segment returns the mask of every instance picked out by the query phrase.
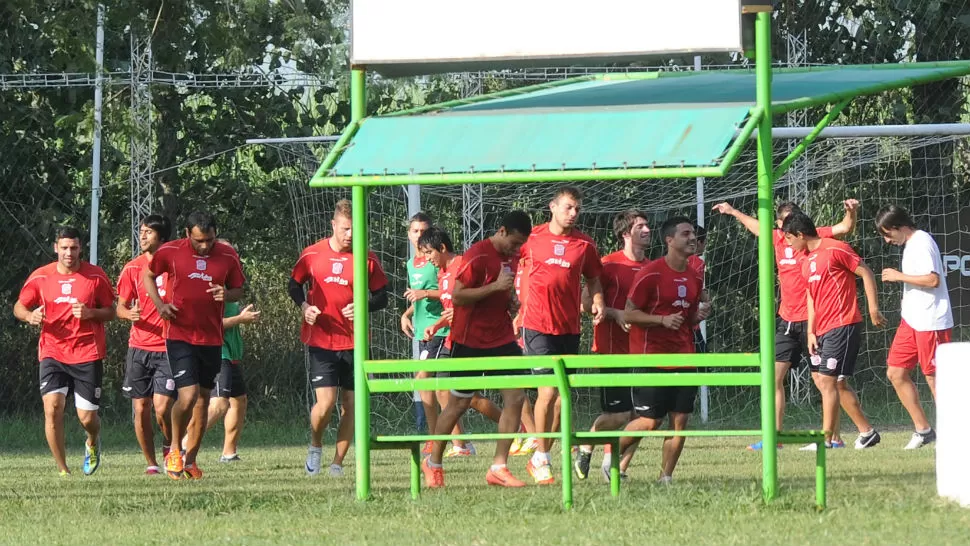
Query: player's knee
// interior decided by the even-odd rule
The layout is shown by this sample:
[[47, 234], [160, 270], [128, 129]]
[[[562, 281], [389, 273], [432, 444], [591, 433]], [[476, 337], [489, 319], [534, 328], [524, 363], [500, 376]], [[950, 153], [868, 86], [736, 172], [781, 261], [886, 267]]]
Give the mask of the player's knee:
[[98, 413], [95, 411], [89, 411], [82, 410], [78, 411], [78, 420], [85, 429], [97, 423], [98, 418]]
[[911, 380], [910, 378], [909, 371], [903, 368], [895, 367], [887, 367], [887, 378], [894, 384], [904, 383]]
[[511, 408], [520, 409], [524, 403], [526, 396], [524, 391], [519, 389], [512, 389], [506, 391], [503, 393], [504, 405]]

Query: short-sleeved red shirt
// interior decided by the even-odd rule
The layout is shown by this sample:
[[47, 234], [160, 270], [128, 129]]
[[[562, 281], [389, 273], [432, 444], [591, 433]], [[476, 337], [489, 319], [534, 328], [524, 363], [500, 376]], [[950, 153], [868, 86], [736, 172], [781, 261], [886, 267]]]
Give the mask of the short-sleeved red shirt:
[[[779, 315], [783, 320], [791, 322], [801, 322], [807, 320], [807, 301], [805, 296], [807, 287], [805, 279], [802, 275], [802, 265], [806, 254], [796, 252], [787, 242], [781, 229], [774, 229], [773, 234], [774, 253], [780, 289], [780, 302], [778, 311]], [[817, 232], [820, 238], [833, 238], [833, 231], [831, 227], [818, 227]]]
[[63, 275], [58, 272], [56, 263], [52, 263], [32, 271], [21, 290], [17, 301], [32, 311], [43, 304], [45, 316], [42, 325], [38, 348], [38, 359], [52, 358], [63, 364], [79, 364], [103, 359], [106, 354], [104, 322], [92, 320], [79, 320], [73, 316], [73, 303], [80, 302], [90, 309], [113, 306], [114, 296], [111, 283], [102, 268], [82, 261], [77, 271]]
[[[333, 351], [346, 351], [354, 348], [353, 321], [344, 317], [341, 311], [353, 301], [354, 272], [353, 271], [353, 253], [334, 251], [328, 237], [304, 249], [290, 276], [299, 284], [310, 283], [307, 300], [308, 304], [319, 308], [321, 312], [313, 325], [302, 322], [301, 341], [307, 345]], [[376, 291], [386, 286], [388, 281], [376, 255], [368, 251], [368, 291]]]
[[[454, 281], [463, 263], [463, 256], [455, 256], [455, 257], [447, 267], [440, 269], [438, 275], [438, 285], [440, 292], [440, 301], [442, 306], [442, 310], [446, 311], [454, 308], [453, 297]], [[449, 332], [444, 342], [446, 347], [450, 349], [452, 345], [451, 333], [449, 328]]]
[[804, 261], [802, 272], [814, 305], [815, 315], [814, 333], [819, 336], [835, 328], [863, 322], [857, 299], [856, 270], [862, 261], [858, 255], [848, 244], [832, 239], [822, 239], [820, 246], [808, 254]]
[[[137, 300], [140, 310], [141, 319], [132, 324], [129, 339], [129, 347], [154, 352], [162, 352], [166, 350], [164, 332], [166, 324], [158, 312], [152, 300], [142, 287], [144, 270], [149, 266], [150, 260], [146, 254], [141, 254], [124, 266], [119, 277], [117, 289], [119, 299], [129, 303]], [[155, 278], [157, 288], [162, 301], [168, 301], [168, 293], [167, 274], [163, 273]]]
[[545, 335], [580, 334], [581, 291], [581, 276], [590, 279], [601, 277], [602, 265], [595, 243], [590, 237], [575, 229], [564, 235], [552, 235], [548, 223], [535, 227], [521, 251], [518, 275], [528, 277], [522, 284], [525, 288], [525, 297], [521, 299], [523, 304], [522, 313], [523, 327]]
[[[509, 310], [513, 295], [511, 291], [494, 293], [470, 305], [455, 305], [450, 336], [453, 342], [472, 348], [487, 349], [503, 346], [515, 341]], [[473, 245], [464, 253], [462, 265], [458, 268], [455, 280], [459, 282], [466, 288], [478, 288], [496, 281], [503, 271], [513, 272], [517, 266], [517, 258], [504, 256], [497, 251], [490, 239], [485, 239]]]
[[630, 354], [641, 354], [695, 353], [692, 325], [689, 318], [695, 312], [703, 290], [703, 280], [694, 269], [688, 267], [682, 272], [671, 269], [664, 257], [648, 263], [635, 277], [628, 298], [636, 308], [650, 315], [671, 315], [682, 313], [686, 319], [678, 330], [673, 330], [660, 326], [646, 327], [631, 325], [630, 336]]
[[208, 291], [212, 285], [220, 285], [228, 289], [241, 288], [245, 282], [239, 257], [231, 246], [219, 242], [215, 242], [208, 255], [202, 256], [196, 254], [189, 239], [184, 238], [161, 245], [149, 265], [149, 269], [157, 276], [167, 273], [169, 302], [177, 308], [174, 319], [170, 321], [166, 338], [200, 346], [223, 346], [223, 326], [224, 302], [216, 301]]
[[[634, 278], [639, 271], [648, 264], [650, 260], [638, 261], [630, 260], [621, 250], [603, 257], [602, 261], [603, 269], [600, 277], [602, 285], [605, 307], [621, 310], [625, 309], [626, 301], [632, 287]], [[605, 319], [598, 324], [594, 326], [594, 337], [592, 351], [599, 354], [628, 354], [630, 349], [629, 334], [616, 321]]]

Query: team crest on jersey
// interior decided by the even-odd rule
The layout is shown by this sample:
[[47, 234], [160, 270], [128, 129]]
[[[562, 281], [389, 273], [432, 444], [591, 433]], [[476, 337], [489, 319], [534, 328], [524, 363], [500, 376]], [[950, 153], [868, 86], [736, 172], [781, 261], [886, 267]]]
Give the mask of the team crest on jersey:
[[786, 247], [784, 251], [785, 257], [787, 259], [792, 259], [794, 256], [794, 249], [791, 247]]
[[332, 265], [332, 273], [336, 275], [340, 275], [343, 271], [344, 266], [342, 262], [333, 262]]
[[809, 267], [811, 273], [815, 273], [817, 268], [817, 265], [815, 261], [811, 262]]
[[681, 298], [685, 298], [687, 295], [687, 287], [684, 285], [680, 285], [677, 287], [678, 297]]
[[61, 294], [66, 295], [70, 295], [72, 292], [72, 285], [70, 284], [64, 283], [66, 284], [61, 284]]
[[196, 269], [199, 271], [205, 271], [207, 267], [207, 263], [206, 260], [202, 259], [197, 259], [196, 264]]
[[566, 245], [558, 243], [554, 245], [553, 249], [553, 253], [557, 256], [564, 256], [565, 252], [565, 246]]

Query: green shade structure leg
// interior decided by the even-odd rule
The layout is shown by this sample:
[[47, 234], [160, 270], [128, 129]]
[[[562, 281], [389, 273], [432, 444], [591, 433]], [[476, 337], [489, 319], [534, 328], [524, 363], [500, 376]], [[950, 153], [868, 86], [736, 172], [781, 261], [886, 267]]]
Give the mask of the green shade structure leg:
[[558, 388], [561, 402], [561, 421], [562, 485], [563, 505], [564, 509], [571, 509], [573, 505], [572, 466], [572, 457], [571, 450], [573, 429], [572, 422], [572, 407], [571, 392], [562, 360], [558, 360], [554, 369], [559, 384]]
[[774, 290], [774, 262], [772, 237], [774, 223], [773, 189], [772, 124], [771, 83], [772, 77], [771, 58], [771, 13], [758, 13], [756, 21], [756, 92], [757, 106], [763, 109], [757, 140], [758, 202], [759, 236], [758, 240], [759, 270], [759, 307], [761, 376], [761, 409], [763, 476], [763, 495], [766, 502], [777, 497], [777, 429], [775, 421], [775, 408], [774, 315], [775, 311]]
[[620, 451], [620, 443], [618, 438], [609, 444], [611, 447], [610, 474], [610, 483], [611, 495], [614, 497], [618, 497], [620, 493], [620, 462], [622, 458], [622, 454]]
[[824, 443], [817, 444], [816, 461], [816, 508], [819, 510], [824, 510], [826, 506], [826, 451]]
[[[370, 397], [363, 366], [369, 354], [369, 335], [367, 250], [368, 246], [367, 197], [368, 190], [363, 187], [353, 187], [352, 192], [352, 243], [354, 275], [353, 295], [355, 312], [354, 323], [355, 438], [356, 480], [357, 500], [367, 500], [370, 495]], [[354, 69], [351, 74], [351, 123], [356, 124], [365, 116], [366, 108], [365, 75], [364, 70]]]
[[421, 474], [420, 470], [421, 456], [421, 444], [416, 442], [412, 446], [410, 450], [410, 465], [411, 495], [413, 500], [417, 500], [420, 496], [420, 486]]

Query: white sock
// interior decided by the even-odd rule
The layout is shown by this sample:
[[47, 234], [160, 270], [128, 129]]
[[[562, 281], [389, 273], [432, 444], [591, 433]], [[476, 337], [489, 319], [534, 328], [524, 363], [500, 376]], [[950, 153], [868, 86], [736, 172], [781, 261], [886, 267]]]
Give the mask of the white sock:
[[320, 447], [310, 446], [309, 449], [309, 451], [316, 452], [322, 452], [322, 446]]
[[434, 468], [441, 468], [444, 466], [440, 463], [433, 463], [429, 458], [427, 462], [429, 467]]
[[579, 446], [579, 451], [583, 453], [587, 453], [591, 454], [593, 452], [593, 448], [590, 446]]
[[917, 429], [916, 432], [922, 435], [925, 435], [930, 433], [931, 431], [932, 433], [932, 427], [930, 427], [923, 430], [921, 430]]
[[499, 465], [494, 464], [490, 466], [490, 470], [494, 472], [500, 471], [508, 466], [504, 464], [500, 465]]
[[532, 457], [532, 462], [533, 466], [540, 466], [544, 464], [548, 464], [547, 454], [539, 451], [535, 451]]
[[606, 468], [610, 466], [611, 462], [611, 453], [607, 452], [608, 453], [605, 453], [603, 458], [602, 467]]

